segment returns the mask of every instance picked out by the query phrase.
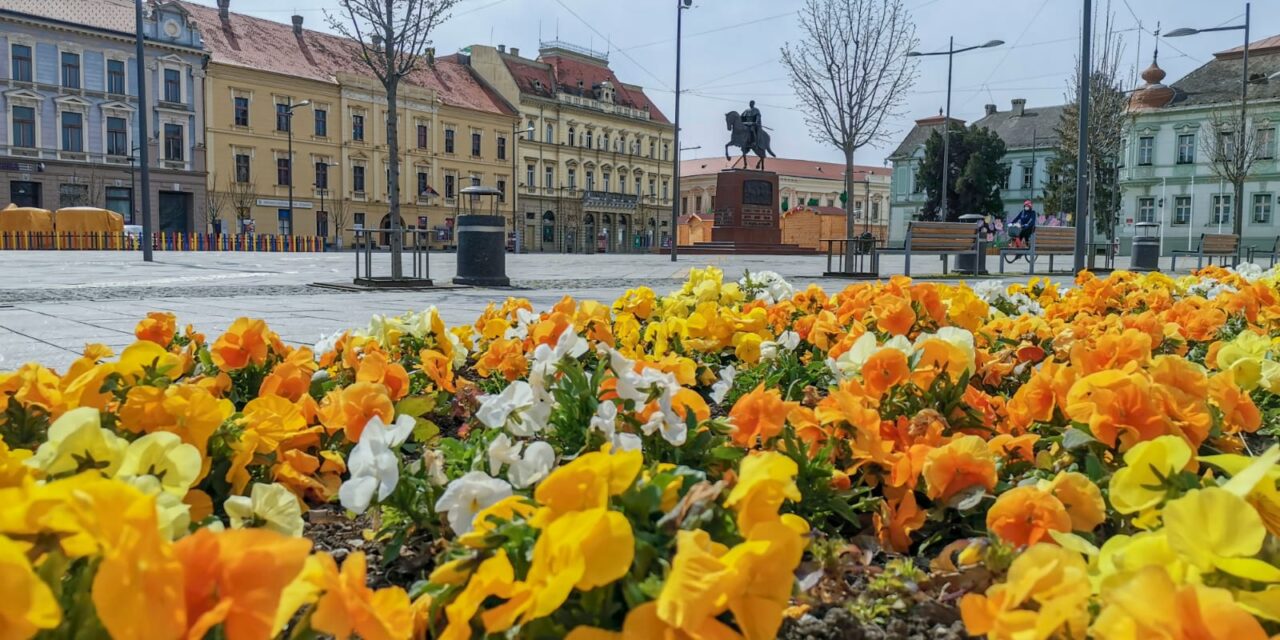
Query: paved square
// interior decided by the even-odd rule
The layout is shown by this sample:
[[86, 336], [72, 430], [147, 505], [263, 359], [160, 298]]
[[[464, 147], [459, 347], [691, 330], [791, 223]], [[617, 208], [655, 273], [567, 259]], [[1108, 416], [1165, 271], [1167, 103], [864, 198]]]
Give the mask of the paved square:
[[[192, 323], [212, 339], [239, 316], [261, 317], [290, 344], [313, 344], [323, 334], [365, 325], [373, 314], [396, 314], [435, 305], [449, 324], [471, 322], [489, 303], [510, 296], [528, 297], [537, 309], [547, 308], [565, 295], [610, 302], [629, 288], [646, 284], [662, 294], [679, 285], [691, 268], [714, 265], [735, 281], [746, 271], [775, 270], [799, 288], [814, 282], [831, 292], [853, 281], [820, 277], [826, 266], [825, 256], [692, 256], [672, 263], [667, 255], [508, 254], [507, 271], [513, 282], [512, 289], [457, 288], [427, 291], [346, 293], [310, 286], [313, 282], [351, 282], [356, 254], [212, 253], [155, 253], [155, 263], [145, 264], [135, 252], [0, 252], [0, 273], [8, 274], [0, 288], [0, 370], [12, 369], [30, 360], [61, 369], [78, 356], [87, 342], [99, 342], [117, 349], [133, 342], [133, 327], [149, 311], [173, 311], [181, 324]], [[439, 283], [449, 282], [455, 273], [455, 254], [433, 254], [430, 275]], [[941, 272], [936, 258], [922, 257], [914, 266], [922, 274]], [[902, 257], [890, 256], [882, 263], [882, 274], [902, 273]], [[375, 255], [375, 272], [389, 272], [389, 256]], [[1018, 263], [1004, 280], [1022, 279], [1025, 263]], [[1057, 274], [1054, 280], [1069, 282], [1069, 275]]]

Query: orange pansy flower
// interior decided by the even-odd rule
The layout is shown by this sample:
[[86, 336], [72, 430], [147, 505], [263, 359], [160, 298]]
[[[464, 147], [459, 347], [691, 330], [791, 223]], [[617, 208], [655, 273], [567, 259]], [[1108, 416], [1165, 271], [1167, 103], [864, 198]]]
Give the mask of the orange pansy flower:
[[735, 428], [730, 437], [732, 442], [738, 446], [749, 447], [755, 446], [758, 440], [763, 444], [780, 433], [790, 411], [796, 407], [799, 403], [783, 401], [780, 393], [775, 389], [765, 389], [762, 382], [754, 390], [738, 399], [730, 412], [729, 417]]
[[1052, 494], [1033, 486], [1021, 486], [1009, 490], [1000, 495], [987, 514], [986, 524], [989, 531], [1001, 539], [1015, 546], [1026, 546], [1043, 541], [1052, 542], [1049, 531], [1069, 532], [1072, 528], [1072, 520], [1062, 502]]

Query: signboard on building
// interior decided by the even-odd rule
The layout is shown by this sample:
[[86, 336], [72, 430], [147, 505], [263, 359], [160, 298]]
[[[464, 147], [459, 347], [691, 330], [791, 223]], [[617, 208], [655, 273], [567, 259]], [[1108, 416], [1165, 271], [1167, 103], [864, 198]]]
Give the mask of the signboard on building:
[[[289, 208], [289, 201], [286, 199], [272, 199], [260, 198], [255, 201], [256, 206], [280, 208]], [[299, 200], [293, 200], [293, 207], [299, 209], [309, 209], [313, 208], [312, 203]]]

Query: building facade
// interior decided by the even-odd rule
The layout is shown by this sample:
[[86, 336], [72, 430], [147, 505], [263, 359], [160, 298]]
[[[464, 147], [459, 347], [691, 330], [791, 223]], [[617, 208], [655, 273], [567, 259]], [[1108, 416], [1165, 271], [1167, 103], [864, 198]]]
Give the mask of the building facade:
[[[165, 232], [205, 232], [204, 60], [202, 37], [183, 6], [174, 2], [149, 2], [144, 16], [146, 103], [140, 108], [137, 76], [134, 3], [124, 0], [98, 0], [94, 2], [38, 2], [34, 0], [0, 0], [0, 109], [6, 122], [0, 133], [0, 202], [51, 209], [72, 206], [93, 206], [121, 212], [127, 224], [141, 224], [141, 193], [137, 178], [140, 144], [147, 145], [151, 177], [149, 197], [153, 228]], [[148, 109], [148, 129], [145, 136], [137, 132], [137, 109]]]
[[[1013, 99], [1009, 111], [999, 111], [994, 104], [985, 105], [983, 117], [973, 123], [977, 127], [986, 128], [997, 134], [1006, 144], [1006, 153], [1002, 160], [1007, 175], [1001, 193], [1002, 211], [962, 212], [988, 214], [1002, 213], [1007, 218], [1021, 210], [1026, 200], [1031, 200], [1039, 213], [1056, 213], [1043, 211], [1044, 188], [1048, 178], [1048, 167], [1058, 143], [1056, 131], [1064, 106], [1027, 107], [1025, 99]], [[927, 195], [916, 173], [919, 163], [924, 157], [926, 142], [933, 131], [941, 129], [944, 116], [933, 116], [919, 120], [889, 158], [893, 168], [890, 238], [896, 241], [904, 238], [908, 222], [919, 219], [927, 200]], [[964, 127], [964, 121], [953, 118], [953, 123]]]
[[[1144, 84], [1131, 95], [1129, 128], [1120, 175], [1123, 202], [1118, 236], [1126, 246], [1137, 231], [1137, 223], [1157, 223], [1164, 252], [1194, 247], [1203, 233], [1232, 233], [1234, 186], [1214, 172], [1208, 136], [1234, 135], [1233, 131], [1214, 131], [1215, 115], [1239, 120], [1242, 46], [1215, 54], [1212, 60], [1170, 85], [1163, 85], [1165, 74], [1155, 59], [1142, 75]], [[1276, 127], [1280, 120], [1280, 35], [1249, 44], [1248, 124], [1258, 143], [1257, 158], [1244, 185], [1243, 244], [1269, 248], [1280, 233], [1275, 210], [1280, 193], [1280, 165], [1276, 158]]]
[[[769, 158], [765, 163], [765, 169], [779, 175], [780, 208], [784, 212], [803, 207], [843, 207], [841, 195], [844, 191], [845, 164], [786, 158]], [[681, 213], [707, 214], [715, 208], [716, 176], [720, 172], [731, 168], [735, 162], [718, 157], [686, 160], [681, 163]], [[854, 199], [855, 221], [864, 222], [863, 212], [870, 212], [868, 223], [883, 224], [889, 217], [887, 201], [890, 190], [891, 173], [888, 168], [855, 165], [854, 186]]]
[[[390, 229], [387, 102], [381, 85], [354, 58], [354, 42], [304, 28], [301, 15], [284, 24], [233, 13], [228, 0], [220, 0], [217, 8], [185, 4], [203, 31], [210, 54], [208, 99], [209, 185], [221, 225], [268, 233], [320, 236], [349, 247], [356, 229]], [[471, 204], [458, 195], [468, 185], [494, 186], [505, 191], [511, 180], [512, 132], [516, 122], [515, 111], [501, 97], [484, 86], [467, 66], [455, 60], [428, 55], [422, 66], [401, 85], [398, 96], [401, 228], [429, 231], [430, 244], [436, 248], [454, 245], [453, 220]], [[387, 234], [373, 234], [373, 243], [389, 244]]]
[[515, 164], [518, 201], [506, 204], [521, 250], [545, 252], [645, 252], [670, 244], [670, 221], [674, 128], [638, 86], [621, 82], [608, 67], [607, 55], [560, 42], [543, 43], [536, 59], [521, 57], [518, 48], [473, 45], [456, 57], [475, 71], [487, 85], [519, 109], [519, 147]]

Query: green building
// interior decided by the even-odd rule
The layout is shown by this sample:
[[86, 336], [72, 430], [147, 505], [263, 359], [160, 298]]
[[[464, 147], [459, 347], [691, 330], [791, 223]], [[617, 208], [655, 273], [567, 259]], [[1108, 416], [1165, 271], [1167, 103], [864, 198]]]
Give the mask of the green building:
[[[1214, 115], [1239, 119], [1243, 46], [1214, 54], [1213, 59], [1170, 85], [1161, 84], [1166, 74], [1155, 61], [1141, 74], [1145, 83], [1130, 98], [1130, 122], [1120, 176], [1123, 200], [1117, 236], [1126, 247], [1137, 232], [1137, 223], [1157, 222], [1164, 252], [1194, 247], [1203, 233], [1232, 233], [1234, 187], [1215, 172], [1211, 160], [1214, 144], [1205, 137], [1214, 135]], [[1276, 160], [1275, 126], [1280, 120], [1280, 35], [1249, 44], [1248, 125], [1257, 135], [1256, 160], [1244, 185], [1243, 238], [1245, 245], [1270, 247], [1280, 233], [1275, 210], [1280, 181], [1280, 166]]]
[[[993, 131], [1005, 142], [1006, 152], [1002, 163], [1008, 168], [1005, 187], [1002, 191], [1003, 213], [1008, 218], [1022, 208], [1024, 201], [1033, 200], [1037, 211], [1044, 215], [1042, 200], [1049, 161], [1057, 144], [1056, 129], [1064, 106], [1028, 107], [1025, 99], [1013, 99], [1010, 110], [1000, 112], [994, 104], [985, 105], [985, 115], [973, 124]], [[943, 124], [944, 117], [940, 115], [917, 120], [915, 125], [888, 159], [893, 168], [890, 204], [890, 239], [896, 242], [904, 237], [908, 222], [917, 219], [924, 208], [927, 199], [916, 173], [928, 137]], [[965, 213], [995, 214], [1000, 212], [982, 211]], [[963, 126], [965, 122], [952, 117], [953, 122]]]

